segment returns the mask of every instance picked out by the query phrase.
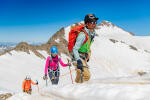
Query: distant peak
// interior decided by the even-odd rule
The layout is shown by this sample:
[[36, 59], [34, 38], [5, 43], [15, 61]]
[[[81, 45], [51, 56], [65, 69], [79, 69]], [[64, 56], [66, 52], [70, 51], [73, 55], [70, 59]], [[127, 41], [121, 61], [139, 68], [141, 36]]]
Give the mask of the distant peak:
[[130, 35], [134, 36], [134, 33], [132, 32], [125, 31], [123, 28], [119, 27], [116, 25], [108, 21], [104, 21], [104, 19], [102, 22], [98, 24], [99, 29], [101, 27], [107, 27], [112, 28], [116, 27], [124, 31], [129, 33]]
[[117, 26], [112, 23], [108, 21], [103, 21], [99, 24], [97, 25], [100, 26], [105, 26], [112, 27]]
[[21, 42], [16, 46], [24, 45], [28, 46], [29, 44], [26, 42]]
[[74, 26], [84, 25], [84, 22], [82, 20], [81, 22], [75, 23], [71, 25], [71, 28], [76, 27]]
[[28, 43], [24, 42], [20, 42], [14, 49], [14, 50], [19, 51], [23, 51], [28, 53], [29, 55], [29, 49], [30, 51], [31, 47]]

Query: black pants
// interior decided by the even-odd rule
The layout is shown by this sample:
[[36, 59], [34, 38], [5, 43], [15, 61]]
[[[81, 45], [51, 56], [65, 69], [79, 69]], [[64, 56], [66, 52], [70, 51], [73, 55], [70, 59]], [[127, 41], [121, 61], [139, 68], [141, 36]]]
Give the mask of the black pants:
[[52, 85], [57, 85], [59, 80], [59, 76], [60, 74], [59, 70], [54, 71], [50, 70], [48, 70], [50, 80], [51, 80]]

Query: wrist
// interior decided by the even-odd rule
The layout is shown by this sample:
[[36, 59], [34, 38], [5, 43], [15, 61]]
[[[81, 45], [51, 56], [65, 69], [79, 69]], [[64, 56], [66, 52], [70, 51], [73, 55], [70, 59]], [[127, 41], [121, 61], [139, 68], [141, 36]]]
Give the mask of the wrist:
[[77, 61], [81, 61], [81, 59], [77, 59]]

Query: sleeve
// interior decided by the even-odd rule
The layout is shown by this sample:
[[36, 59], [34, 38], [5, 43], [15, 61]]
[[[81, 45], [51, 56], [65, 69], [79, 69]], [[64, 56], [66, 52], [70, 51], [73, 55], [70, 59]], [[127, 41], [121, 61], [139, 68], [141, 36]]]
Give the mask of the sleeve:
[[25, 79], [22, 84], [22, 89], [25, 90]]
[[31, 80], [32, 85], [38, 85], [35, 83]]
[[61, 66], [66, 67], [67, 67], [67, 64], [64, 64], [62, 60], [61, 59], [60, 57], [59, 61], [61, 65]]
[[45, 75], [47, 75], [48, 68], [50, 59], [50, 57], [48, 56], [46, 61], [45, 68]]
[[80, 59], [80, 57], [78, 51], [84, 42], [86, 38], [85, 34], [82, 32], [80, 32], [76, 40], [76, 42], [73, 48], [73, 53], [75, 57], [76, 60]]

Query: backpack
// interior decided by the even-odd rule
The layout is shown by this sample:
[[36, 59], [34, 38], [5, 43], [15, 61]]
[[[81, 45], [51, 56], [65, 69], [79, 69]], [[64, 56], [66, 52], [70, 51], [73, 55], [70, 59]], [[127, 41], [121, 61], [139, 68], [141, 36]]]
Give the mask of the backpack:
[[87, 42], [88, 38], [88, 35], [84, 28], [84, 25], [78, 25], [80, 26], [76, 26], [71, 29], [69, 33], [68, 49], [70, 53], [71, 52], [72, 52], [74, 46], [76, 42], [76, 39], [79, 33], [82, 31], [85, 33], [86, 37], [86, 38], [83, 44], [81, 45], [83, 45]]

